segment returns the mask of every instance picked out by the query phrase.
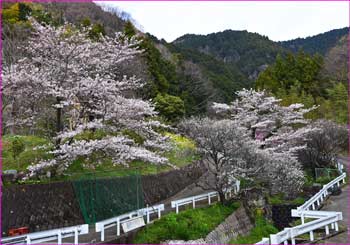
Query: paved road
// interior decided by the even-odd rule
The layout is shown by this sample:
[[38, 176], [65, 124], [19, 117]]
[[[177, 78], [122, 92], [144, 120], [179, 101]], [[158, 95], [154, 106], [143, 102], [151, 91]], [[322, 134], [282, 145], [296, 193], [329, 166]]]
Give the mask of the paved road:
[[346, 227], [347, 227], [347, 232], [344, 232], [336, 236], [330, 238], [321, 243], [324, 244], [350, 244], [350, 238], [349, 240], [350, 235], [349, 222], [349, 199], [350, 185], [347, 185], [347, 186], [343, 191], [341, 195], [337, 196], [332, 196], [327, 200], [327, 204], [326, 205], [322, 210], [329, 211], [341, 211], [343, 214], [343, 219], [340, 223], [341, 226]]
[[[343, 219], [340, 223], [343, 227], [347, 227], [347, 231], [342, 233], [338, 235], [325, 240], [320, 243], [321, 244], [350, 244], [350, 225], [349, 214], [350, 208], [349, 203], [350, 199], [350, 185], [348, 184], [343, 190], [341, 195], [337, 196], [332, 196], [328, 199], [326, 204], [324, 208], [322, 208], [322, 210], [329, 211], [341, 211], [343, 214]], [[340, 159], [343, 164], [348, 167], [347, 170], [349, 170], [349, 163], [347, 159], [348, 158], [342, 158]]]

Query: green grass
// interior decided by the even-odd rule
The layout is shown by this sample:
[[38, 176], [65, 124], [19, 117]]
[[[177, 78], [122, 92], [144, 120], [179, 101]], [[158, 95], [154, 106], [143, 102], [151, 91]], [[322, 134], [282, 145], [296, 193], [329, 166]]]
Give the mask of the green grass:
[[156, 221], [139, 232], [137, 234], [133, 242], [137, 244], [144, 243], [158, 244], [161, 242], [167, 240], [192, 240], [205, 237], [209, 232], [216, 228], [228, 216], [239, 207], [239, 203], [235, 202], [227, 206], [218, 203], [208, 207], [193, 209], [188, 209], [179, 213], [180, 214], [172, 213], [164, 216], [159, 220]]
[[303, 197], [301, 196], [294, 198], [296, 199], [289, 200], [285, 198], [284, 193], [280, 193], [272, 196], [269, 196], [268, 199], [269, 204], [274, 205], [290, 204], [297, 205], [301, 205], [307, 200]]
[[186, 165], [196, 160], [199, 160], [200, 158], [196, 151], [196, 147], [193, 141], [188, 138], [185, 137], [180, 135], [169, 133], [168, 132], [164, 134], [169, 137], [170, 137], [170, 142], [171, 140], [173, 146], [172, 150], [164, 154], [169, 160], [169, 162], [176, 166], [181, 167]]
[[129, 164], [129, 168], [119, 165], [114, 166], [110, 159], [105, 159], [101, 164], [96, 166], [94, 169], [84, 168], [81, 160], [77, 160], [65, 171], [63, 176], [60, 176], [55, 179], [60, 180], [72, 180], [84, 178], [94, 177], [98, 178], [109, 177], [119, 177], [128, 176], [134, 174], [140, 174], [144, 175], [151, 174], [155, 174], [161, 172], [167, 171], [173, 169], [169, 166], [159, 166], [146, 163], [139, 161], [134, 161]]
[[[21, 171], [26, 169], [31, 163], [37, 163], [41, 159], [46, 159], [50, 158], [50, 155], [46, 153], [46, 149], [40, 149], [34, 150], [35, 147], [45, 145], [50, 142], [46, 139], [35, 136], [31, 136], [5, 135], [2, 138], [2, 156], [3, 160], [2, 164], [3, 170], [14, 169]], [[19, 137], [23, 142], [25, 146], [25, 150], [21, 153], [14, 159], [11, 145], [15, 138], [15, 137]]]
[[[134, 161], [127, 167], [120, 165], [113, 165], [113, 164], [110, 158], [102, 158], [98, 156], [94, 156], [88, 160], [81, 158], [74, 161], [63, 174], [65, 175], [55, 177], [49, 180], [43, 180], [41, 182], [79, 179], [87, 177], [118, 177], [131, 175], [136, 173], [145, 175], [168, 171], [174, 169], [167, 165], [159, 166], [149, 163], [145, 163], [141, 161]], [[48, 140], [35, 136], [19, 136], [25, 145], [25, 151], [20, 154], [17, 159], [13, 159], [11, 148], [11, 143], [15, 137], [14, 135], [5, 135], [3, 138], [3, 170], [16, 169], [21, 171], [25, 170], [32, 163], [36, 163], [41, 159], [47, 159], [53, 157], [43, 149], [34, 150], [33, 147], [44, 145], [49, 143]], [[195, 160], [199, 159], [195, 145], [191, 140], [185, 137], [169, 133], [165, 134], [170, 137], [170, 141], [173, 147], [170, 151], [165, 153], [164, 156], [168, 158], [170, 163], [178, 167], [181, 167], [191, 163]], [[83, 138], [100, 138], [100, 133], [97, 135], [91, 135], [89, 131], [79, 136]], [[96, 164], [97, 160], [99, 160], [100, 164]]]
[[[302, 224], [301, 219], [298, 219], [296, 220], [290, 224], [292, 227], [297, 226]], [[312, 221], [316, 219], [309, 218], [305, 218], [304, 221], [304, 223], [307, 223]]]
[[324, 176], [326, 177], [320, 177], [315, 180], [315, 182], [323, 185], [327, 184], [332, 181], [335, 177], [328, 177]]
[[274, 234], [278, 232], [278, 229], [275, 227], [264, 218], [261, 214], [255, 216], [255, 226], [248, 235], [244, 236], [239, 236], [235, 239], [230, 241], [229, 244], [254, 244], [259, 241], [264, 237], [268, 237], [271, 235], [269, 234]]
[[[101, 163], [97, 165], [92, 163], [93, 169], [84, 166], [83, 167], [84, 163], [83, 159], [78, 159], [72, 163], [66, 171], [64, 176], [58, 179], [78, 179], [86, 177], [93, 176], [98, 178], [103, 177], [117, 177], [128, 176], [135, 173], [145, 175], [158, 173], [172, 170], [173, 168], [167, 165], [160, 166], [140, 161], [134, 161], [127, 167], [120, 165], [113, 165], [113, 164], [110, 158], [101, 159]], [[167, 136], [169, 136], [173, 147], [170, 151], [165, 153], [164, 156], [168, 158], [170, 163], [178, 167], [182, 167], [189, 164], [195, 160], [199, 159], [199, 157], [196, 153], [196, 148], [193, 142], [189, 139], [185, 137], [176, 134], [166, 133]]]

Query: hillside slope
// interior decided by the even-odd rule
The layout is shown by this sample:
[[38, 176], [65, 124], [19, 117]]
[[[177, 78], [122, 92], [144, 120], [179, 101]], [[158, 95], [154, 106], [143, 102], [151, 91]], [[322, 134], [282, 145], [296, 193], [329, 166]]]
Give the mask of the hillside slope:
[[337, 29], [333, 30], [313, 36], [308, 37], [304, 38], [299, 38], [287, 41], [279, 42], [281, 46], [295, 52], [299, 51], [301, 49], [310, 54], [314, 54], [318, 53], [324, 56], [332, 47], [336, 46], [338, 41], [345, 35], [349, 33], [349, 28], [345, 27], [346, 28]]
[[337, 81], [341, 81], [346, 82], [347, 80], [347, 73], [349, 61], [348, 46], [348, 37], [349, 36], [345, 35], [338, 41], [334, 47], [330, 48], [330, 49], [326, 54], [324, 60], [324, 71], [325, 75]]
[[114, 34], [112, 33], [123, 31], [127, 21], [116, 15], [116, 14], [104, 11], [102, 8], [94, 3], [90, 2], [50, 2], [48, 3], [41, 3], [44, 7], [46, 11], [50, 12], [55, 18], [59, 18], [63, 21], [66, 21], [70, 23], [77, 24], [82, 23], [80, 22], [87, 18], [90, 19], [92, 24], [98, 23], [102, 24], [107, 34]]
[[225, 63], [238, 68], [240, 72], [246, 75], [250, 79], [255, 79], [260, 71], [267, 65], [273, 63], [278, 53], [284, 53], [285, 50], [275, 43], [267, 38], [256, 33], [252, 33], [245, 31], [240, 31], [226, 30], [226, 31], [214, 33], [206, 35], [195, 35], [191, 34], [185, 35], [175, 40], [173, 43], [177, 47], [185, 49], [192, 49], [205, 54], [208, 54]]

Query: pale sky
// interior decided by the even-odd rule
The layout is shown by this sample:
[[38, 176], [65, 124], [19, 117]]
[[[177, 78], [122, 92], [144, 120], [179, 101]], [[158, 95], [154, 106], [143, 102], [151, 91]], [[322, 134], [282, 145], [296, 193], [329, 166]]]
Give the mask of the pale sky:
[[345, 1], [340, 2], [229, 2], [225, 1], [219, 2], [165, 2], [153, 1], [147, 2], [143, 1], [139, 2], [123, 1], [109, 1], [101, 3], [113, 5], [128, 13], [142, 26], [144, 31], [170, 42], [183, 35], [188, 33], [195, 34], [208, 34], [213, 32], [217, 32], [229, 29], [236, 30], [245, 30], [267, 36], [274, 41], [279, 41], [288, 40], [300, 37], [305, 37], [314, 35], [334, 29], [341, 28], [349, 26], [349, 3]]

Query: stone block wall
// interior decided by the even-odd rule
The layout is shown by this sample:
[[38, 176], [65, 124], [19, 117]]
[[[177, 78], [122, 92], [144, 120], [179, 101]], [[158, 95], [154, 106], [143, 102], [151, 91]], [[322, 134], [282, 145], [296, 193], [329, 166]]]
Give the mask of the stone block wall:
[[241, 207], [232, 214], [225, 219], [226, 220], [216, 227], [216, 229], [211, 232], [206, 236], [205, 241], [210, 244], [221, 244], [226, 243], [235, 238], [239, 235], [244, 235], [248, 234], [253, 227], [253, 225], [248, 215], [243, 207]]
[[32, 185], [13, 185], [2, 189], [2, 236], [7, 236], [9, 229], [14, 229], [22, 227], [27, 227], [31, 233], [32, 232], [47, 230], [63, 227], [72, 226], [80, 224], [84, 224], [84, 220], [81, 214], [78, 202], [77, 202], [72, 185], [68, 182], [63, 183], [40, 184]]

